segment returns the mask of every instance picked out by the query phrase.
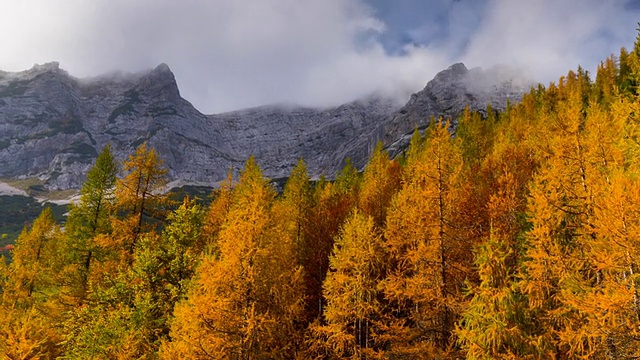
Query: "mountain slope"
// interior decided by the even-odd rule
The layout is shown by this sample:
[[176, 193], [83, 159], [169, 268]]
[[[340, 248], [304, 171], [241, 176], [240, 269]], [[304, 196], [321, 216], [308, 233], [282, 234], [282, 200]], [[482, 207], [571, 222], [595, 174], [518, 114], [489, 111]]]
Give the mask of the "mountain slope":
[[363, 167], [377, 141], [382, 140], [396, 152], [403, 147], [402, 139], [416, 127], [423, 127], [431, 116], [455, 117], [468, 103], [474, 109], [483, 109], [488, 102], [495, 108], [504, 108], [508, 99], [517, 101], [526, 87], [510, 82], [510, 78], [477, 69], [467, 70], [463, 64], [457, 64], [440, 73], [402, 108], [394, 101], [380, 97], [371, 97], [329, 109], [315, 109], [281, 105], [266, 106], [213, 115], [203, 115], [181, 96], [173, 74], [165, 63], [145, 73], [81, 79], [70, 76], [54, 62], [16, 73], [0, 72], [0, 178], [39, 177], [49, 191], [78, 188], [100, 149], [109, 142], [117, 156], [123, 158], [144, 141], [155, 148], [165, 161], [170, 179], [182, 182], [212, 184], [223, 179], [230, 167], [239, 168], [250, 155], [254, 155], [268, 178], [286, 177], [300, 157], [308, 162], [310, 174], [315, 177], [325, 174], [331, 178], [349, 156], [357, 167]]

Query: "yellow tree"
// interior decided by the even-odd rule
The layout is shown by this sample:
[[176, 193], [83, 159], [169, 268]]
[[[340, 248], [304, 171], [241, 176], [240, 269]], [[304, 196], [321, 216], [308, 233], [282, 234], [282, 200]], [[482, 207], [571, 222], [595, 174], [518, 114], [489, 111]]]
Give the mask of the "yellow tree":
[[322, 285], [329, 267], [329, 258], [333, 245], [333, 239], [338, 233], [345, 219], [356, 205], [361, 182], [360, 175], [348, 160], [345, 168], [338, 174], [335, 182], [329, 182], [322, 178], [316, 182], [311, 195], [311, 208], [309, 212], [302, 250], [302, 261], [307, 277], [306, 287], [308, 296], [308, 305], [307, 314], [310, 319], [319, 318], [323, 312], [324, 302], [322, 296]]
[[586, 319], [581, 332], [566, 340], [569, 342], [580, 341], [586, 353], [592, 357], [618, 359], [634, 358], [640, 355], [640, 347], [637, 341], [640, 327], [640, 284], [638, 260], [640, 253], [640, 213], [636, 205], [640, 199], [639, 182], [637, 177], [632, 177], [620, 170], [610, 173], [610, 182], [605, 189], [595, 211], [593, 222], [596, 234], [595, 238], [585, 250], [595, 265], [595, 270], [599, 275], [597, 286], [587, 289], [577, 297], [570, 297], [570, 305], [580, 310]]
[[481, 232], [483, 237], [481, 243], [475, 250], [474, 259], [480, 282], [468, 281], [470, 300], [464, 311], [456, 332], [461, 346], [469, 359], [490, 359], [535, 356], [537, 348], [529, 342], [535, 323], [527, 310], [527, 299], [518, 286], [520, 268], [524, 259], [524, 234], [529, 229], [525, 214], [527, 201], [528, 186], [537, 168], [537, 162], [533, 154], [540, 143], [538, 136], [546, 137], [544, 133], [540, 134], [538, 116], [542, 103], [534, 98], [539, 95], [534, 92], [524, 96], [522, 103], [501, 116], [500, 122], [495, 125], [493, 145], [488, 149], [478, 171], [480, 180], [488, 196], [482, 217], [488, 222], [487, 230]]
[[65, 324], [68, 334], [65, 340], [66, 354], [67, 358], [152, 358], [162, 339], [166, 338], [169, 328], [168, 321], [173, 311], [174, 304], [185, 295], [200, 255], [198, 248], [192, 245], [199, 239], [202, 226], [203, 210], [187, 197], [180, 207], [168, 215], [166, 225], [161, 235], [149, 233], [140, 237], [132, 267], [120, 273], [111, 275], [109, 286], [98, 287], [90, 295], [88, 304], [78, 309]]
[[537, 329], [531, 332], [529, 342], [537, 344], [540, 357], [588, 356], [595, 348], [586, 329], [588, 318], [582, 307], [584, 296], [595, 288], [601, 286], [602, 274], [585, 250], [592, 246], [596, 237], [594, 216], [598, 201], [611, 166], [618, 161], [613, 145], [616, 141], [605, 112], [598, 104], [593, 102], [585, 108], [584, 95], [587, 91], [579, 76], [571, 72], [559, 82], [554, 109], [542, 113], [546, 129], [540, 129], [546, 138], [540, 144], [537, 150], [541, 164], [540, 170], [531, 183], [528, 210], [532, 227], [527, 236], [527, 260], [524, 264], [521, 285], [522, 292], [528, 297], [529, 307], [533, 317], [538, 319]]
[[619, 90], [618, 89], [617, 79], [619, 74], [619, 70], [616, 57], [611, 56], [598, 66], [596, 80], [594, 86], [595, 100], [604, 105], [604, 106], [608, 106], [618, 94]]
[[385, 344], [384, 332], [385, 326], [382, 320], [384, 313], [382, 295], [378, 289], [379, 282], [383, 279], [386, 259], [380, 232], [375, 226], [373, 218], [356, 210], [346, 221], [335, 243], [333, 253], [330, 259], [330, 269], [324, 284], [324, 293], [327, 303], [324, 314], [326, 325], [314, 324], [312, 330], [314, 338], [311, 342], [311, 351], [314, 355], [327, 356], [331, 358], [351, 358], [358, 359], [382, 356]]
[[303, 267], [306, 295], [304, 318], [301, 322], [304, 326], [318, 317], [318, 305], [320, 294], [314, 271], [315, 262], [313, 258], [315, 254], [322, 250], [314, 240], [315, 235], [312, 230], [317, 224], [312, 223], [314, 200], [314, 192], [307, 171], [306, 163], [301, 159], [292, 171], [281, 196], [274, 206], [273, 211], [273, 221], [277, 225], [275, 229], [280, 233], [281, 241], [290, 242], [296, 254], [297, 264]]
[[170, 334], [171, 342], [164, 343], [161, 354], [164, 358], [236, 358], [241, 359], [287, 357], [293, 357], [295, 353], [296, 330], [295, 321], [303, 311], [302, 270], [296, 266], [295, 254], [289, 241], [284, 241], [276, 235], [281, 233], [273, 228], [278, 226], [272, 222], [271, 209], [275, 193], [273, 189], [263, 177], [254, 160], [249, 158], [241, 175], [240, 181], [233, 191], [232, 202], [227, 219], [218, 236], [219, 257], [206, 256], [196, 271], [196, 278], [186, 300], [176, 306], [175, 315]]
[[310, 180], [307, 171], [306, 163], [301, 159], [292, 171], [284, 189], [280, 203], [280, 208], [282, 220], [288, 222], [291, 228], [287, 231], [291, 233], [298, 255], [298, 259], [303, 262], [304, 254], [304, 247], [306, 242], [305, 235], [308, 231], [308, 220], [309, 214], [312, 204], [312, 190]]
[[212, 254], [217, 253], [217, 237], [227, 217], [232, 201], [233, 175], [233, 170], [230, 169], [226, 180], [221, 183], [219, 188], [212, 193], [213, 200], [210, 204], [203, 221], [203, 226], [202, 233], [199, 240], [193, 245], [202, 251]]
[[399, 356], [416, 356], [423, 353], [425, 357], [444, 356], [451, 348], [454, 325], [460, 313], [462, 302], [462, 291], [464, 279], [469, 276], [470, 259], [468, 239], [459, 237], [456, 220], [462, 186], [462, 154], [459, 146], [448, 131], [449, 123], [432, 123], [426, 141], [419, 151], [415, 151], [415, 159], [409, 158], [403, 186], [392, 204], [388, 214], [385, 235], [387, 244], [394, 266], [382, 285], [386, 298], [396, 307], [393, 311], [401, 317], [395, 325], [399, 334], [391, 345], [391, 351]]
[[0, 284], [2, 311], [0, 317], [0, 350], [3, 354], [12, 358], [54, 358], [60, 354], [58, 343], [61, 339], [55, 325], [60, 314], [56, 307], [51, 305], [59, 292], [59, 275], [62, 264], [60, 260], [64, 255], [61, 251], [62, 235], [50, 208], [45, 208], [30, 228], [25, 228], [17, 240], [13, 253], [13, 261], [4, 272], [4, 282]]
[[167, 171], [162, 165], [163, 161], [159, 158], [154, 149], [148, 149], [144, 142], [123, 164], [124, 177], [116, 182], [116, 205], [119, 212], [123, 213], [124, 217], [116, 219], [114, 227], [119, 235], [118, 244], [124, 252], [123, 257], [131, 263], [137, 240], [141, 234], [154, 229], [158, 220], [164, 219], [164, 210], [168, 197], [163, 193], [166, 182], [165, 176]]
[[488, 237], [489, 221], [487, 205], [493, 190], [497, 170], [488, 159], [492, 151], [498, 126], [498, 119], [494, 110], [488, 105], [486, 111], [486, 117], [482, 117], [480, 113], [471, 111], [467, 108], [460, 117], [455, 133], [460, 145], [464, 164], [462, 176], [466, 185], [459, 194], [460, 198], [458, 207], [459, 213], [457, 226], [461, 237], [465, 238], [472, 242], [477, 242]]
[[55, 274], [50, 272], [57, 269], [60, 246], [61, 233], [51, 210], [47, 206], [29, 229], [25, 228], [17, 240], [12, 254], [13, 260], [9, 267], [9, 277], [11, 285], [5, 288], [4, 295], [13, 297], [16, 302], [22, 302], [33, 303], [30, 299], [42, 297], [46, 298], [47, 294], [45, 290], [55, 284], [54, 280]]
[[163, 194], [166, 170], [162, 168], [162, 162], [153, 149], [148, 149], [144, 143], [123, 164], [125, 177], [116, 181], [114, 208], [110, 209], [110, 223], [96, 233], [91, 242], [95, 247], [98, 261], [91, 265], [88, 281], [89, 292], [85, 304], [74, 311], [65, 322], [67, 357], [74, 358], [138, 357], [152, 353], [168, 330], [166, 321], [172, 311], [173, 304], [180, 295], [183, 280], [190, 275], [195, 265], [189, 252], [177, 254], [193, 243], [195, 237], [199, 237], [200, 223], [198, 219], [199, 208], [185, 205], [171, 215], [162, 235], [156, 233], [156, 229], [166, 218], [167, 196]]
[[636, 103], [618, 95], [604, 106], [593, 101], [587, 110], [582, 136], [585, 144], [584, 148], [586, 168], [589, 178], [582, 176], [582, 184], [586, 184], [590, 192], [583, 207], [585, 212], [583, 236], [577, 237], [578, 247], [573, 253], [569, 253], [574, 264], [580, 264], [580, 272], [560, 283], [560, 293], [558, 297], [562, 302], [562, 307], [572, 312], [571, 322], [565, 323], [558, 331], [559, 343], [570, 355], [597, 358], [633, 358], [639, 354], [634, 340], [639, 320], [636, 269], [637, 250], [636, 237], [638, 216], [635, 207], [627, 205], [637, 203], [637, 167], [629, 164], [637, 163], [636, 143], [627, 129], [633, 129]]
[[400, 188], [401, 174], [401, 169], [398, 163], [394, 160], [390, 160], [388, 154], [383, 148], [383, 144], [380, 141], [374, 150], [364, 172], [358, 200], [358, 208], [368, 215], [373, 216], [375, 222], [378, 227], [382, 228], [386, 219], [387, 210], [392, 198]]
[[535, 349], [527, 340], [532, 325], [527, 309], [526, 299], [520, 292], [517, 286], [517, 279], [522, 249], [520, 238], [524, 229], [524, 206], [523, 185], [518, 183], [516, 178], [507, 169], [497, 182], [495, 194], [491, 196], [488, 206], [491, 225], [491, 231], [487, 240], [476, 249], [475, 262], [481, 282], [476, 286], [471, 286], [470, 292], [472, 298], [463, 313], [459, 327], [456, 332], [467, 359], [511, 359], [535, 354]]

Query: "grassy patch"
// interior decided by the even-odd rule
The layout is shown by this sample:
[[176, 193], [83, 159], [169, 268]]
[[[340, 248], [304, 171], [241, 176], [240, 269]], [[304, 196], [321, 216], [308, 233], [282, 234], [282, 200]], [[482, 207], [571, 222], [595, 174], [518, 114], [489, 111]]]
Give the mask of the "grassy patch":
[[42, 196], [48, 200], [54, 201], [61, 200], [66, 200], [78, 194], [78, 191], [73, 189], [69, 189], [65, 190], [47, 191], [45, 196]]
[[[68, 199], [77, 194], [77, 190], [70, 189], [66, 190], [53, 191], [47, 190], [44, 186], [45, 182], [35, 177], [34, 178], [18, 179], [0, 179], [0, 181], [5, 183], [15, 188], [25, 191], [31, 197], [52, 200], [63, 200]], [[2, 208], [0, 206], [0, 212], [2, 212]], [[0, 235], [1, 233], [1, 225], [0, 227]]]
[[35, 177], [30, 178], [20, 179], [0, 179], [3, 182], [15, 188], [26, 191], [28, 192], [31, 187], [36, 187], [36, 188], [40, 185], [44, 185], [44, 181], [43, 181]]

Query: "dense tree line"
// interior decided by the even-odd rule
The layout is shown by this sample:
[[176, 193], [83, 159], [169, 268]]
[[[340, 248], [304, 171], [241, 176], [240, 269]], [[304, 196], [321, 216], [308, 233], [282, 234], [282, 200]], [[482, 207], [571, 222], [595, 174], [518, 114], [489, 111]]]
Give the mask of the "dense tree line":
[[581, 358], [630, 359], [640, 357], [640, 100], [640, 44], [600, 64], [594, 82], [585, 70], [571, 71], [556, 83], [532, 89], [518, 105], [498, 114], [489, 108], [485, 117], [466, 110], [458, 120], [452, 136], [450, 123], [435, 119], [423, 135], [415, 131], [406, 154], [392, 161], [379, 144], [362, 174], [348, 164], [333, 181], [310, 182], [304, 162], [300, 161], [279, 196], [251, 158], [236, 179], [231, 176], [215, 191], [208, 208], [189, 198], [176, 205], [163, 193], [166, 173], [155, 151], [143, 145], [122, 164], [122, 173], [108, 146], [100, 154], [62, 228], [47, 209], [17, 238], [11, 264], [0, 262], [0, 351], [8, 359], [134, 359], [290, 359], [294, 358], [485, 359], [562, 359]]

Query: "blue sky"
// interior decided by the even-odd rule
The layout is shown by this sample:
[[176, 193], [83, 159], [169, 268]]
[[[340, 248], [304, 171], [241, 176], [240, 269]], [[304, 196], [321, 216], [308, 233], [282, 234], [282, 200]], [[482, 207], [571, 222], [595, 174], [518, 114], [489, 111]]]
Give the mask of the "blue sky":
[[[544, 18], [536, 20], [536, 16], [556, 15], [561, 22], [564, 16], [569, 19], [566, 29], [561, 25], [554, 28], [561, 33], [556, 34], [559, 38], [571, 37], [579, 41], [575, 44], [584, 48], [576, 58], [579, 62], [568, 66], [573, 67], [580, 65], [589, 67], [601, 60], [609, 54], [607, 50], [616, 52], [620, 46], [631, 46], [635, 35], [636, 22], [640, 20], [640, 0], [618, 1], [605, 0], [601, 1], [572, 1], [568, 0], [552, 1], [537, 0], [529, 1], [502, 1], [480, 0], [433, 0], [429, 1], [413, 0], [367, 0], [377, 17], [387, 25], [385, 31], [376, 36], [389, 54], [402, 54], [405, 46], [410, 46], [447, 48], [448, 55], [453, 58], [464, 58], [465, 53], [473, 46], [473, 36], [489, 27], [496, 9], [504, 5], [508, 6], [509, 16], [516, 18], [527, 15], [527, 10], [531, 8], [542, 10], [530, 12], [530, 19], [540, 23], [540, 33], [545, 37]], [[517, 23], [505, 23], [504, 31], [519, 31]], [[580, 20], [593, 21], [589, 26], [579, 26]], [[526, 37], [520, 40], [524, 42], [529, 41]], [[536, 33], [530, 33], [530, 37], [535, 37]]]
[[534, 80], [547, 83], [580, 65], [591, 71], [607, 56], [633, 44], [640, 15], [640, 0], [222, 0], [1, 0], [0, 31], [3, 47], [0, 59], [0, 70], [15, 71], [28, 69], [35, 63], [57, 61], [73, 76], [84, 77], [119, 71], [138, 72], [166, 62], [174, 72], [183, 96], [206, 114], [281, 102], [321, 107], [337, 105], [376, 92], [395, 97], [401, 102], [420, 89], [439, 71], [460, 60], [470, 67], [490, 67], [500, 63], [510, 65]]
[[[380, 18], [387, 26], [386, 31], [379, 35], [379, 39], [390, 53], [403, 53], [403, 47], [409, 44], [424, 46], [440, 45], [455, 36], [456, 31], [462, 31], [468, 33], [462, 37], [467, 37], [469, 32], [478, 27], [486, 4], [486, 0], [435, 0], [431, 1], [409, 0], [369, 0], [368, 2], [373, 9], [375, 16]], [[459, 21], [465, 23], [464, 29], [458, 26]]]

